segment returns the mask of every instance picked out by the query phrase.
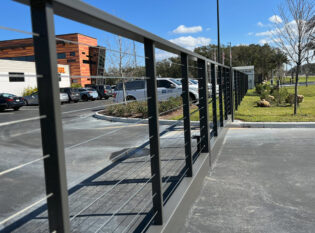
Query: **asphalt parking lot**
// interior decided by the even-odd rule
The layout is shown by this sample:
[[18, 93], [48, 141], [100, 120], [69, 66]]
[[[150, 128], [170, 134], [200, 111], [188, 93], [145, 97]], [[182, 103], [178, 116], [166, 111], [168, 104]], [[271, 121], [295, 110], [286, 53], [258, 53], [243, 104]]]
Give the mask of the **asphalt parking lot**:
[[[105, 104], [113, 103], [111, 99], [61, 105], [67, 173], [68, 187], [72, 187], [84, 179], [111, 164], [111, 158], [115, 155], [119, 154], [122, 150], [132, 148], [142, 144], [148, 139], [148, 127], [144, 124], [130, 124], [114, 123], [96, 119], [92, 116], [96, 110], [103, 109]], [[45, 190], [43, 168], [43, 164], [40, 160], [39, 162], [24, 167], [18, 170], [0, 176], [0, 201], [1, 205], [0, 210], [0, 222], [12, 214], [45, 196]], [[33, 121], [1, 126], [0, 141], [1, 150], [0, 153], [0, 172], [19, 165], [42, 157], [39, 120]], [[24, 106], [18, 112], [10, 111], [0, 112], [0, 124], [38, 116], [38, 106]]]

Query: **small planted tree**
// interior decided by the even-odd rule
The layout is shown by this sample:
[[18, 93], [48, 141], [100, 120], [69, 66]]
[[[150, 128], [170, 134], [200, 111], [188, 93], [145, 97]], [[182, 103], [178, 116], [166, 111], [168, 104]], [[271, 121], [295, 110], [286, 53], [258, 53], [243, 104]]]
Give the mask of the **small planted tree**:
[[297, 112], [298, 98], [297, 99], [298, 92], [298, 86], [299, 74], [302, 64], [306, 62], [306, 60], [309, 55], [309, 51], [310, 49], [309, 44], [311, 43], [312, 39], [315, 29], [314, 27], [309, 28], [308, 24], [312, 19], [314, 15], [314, 0], [285, 0], [284, 4], [281, 4], [278, 9], [279, 16], [275, 19], [274, 28], [271, 32], [273, 40], [278, 46], [288, 57], [296, 66], [295, 73], [295, 90], [294, 113], [295, 116]]

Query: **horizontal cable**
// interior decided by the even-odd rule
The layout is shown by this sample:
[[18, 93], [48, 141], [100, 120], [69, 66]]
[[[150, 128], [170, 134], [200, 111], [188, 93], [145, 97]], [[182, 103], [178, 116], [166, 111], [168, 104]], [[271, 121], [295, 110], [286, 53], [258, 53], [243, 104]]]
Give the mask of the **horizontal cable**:
[[[96, 140], [109, 134], [115, 133], [123, 129], [125, 127], [123, 127], [112, 131], [110, 131], [100, 135], [87, 140], [71, 146], [65, 148], [65, 150], [73, 149], [74, 148], [82, 145], [92, 141]], [[145, 121], [151, 118], [147, 118], [145, 119], [141, 119], [138, 121], [134, 122], [134, 124], [141, 123], [139, 122]]]
[[149, 207], [152, 202], [152, 198], [153, 200], [154, 198], [157, 194], [155, 193], [145, 205], [137, 214], [129, 223], [126, 227], [121, 233], [125, 233], [135, 222], [137, 219], [137, 218], [140, 214], [141, 213], [147, 208]]
[[107, 221], [98, 228], [95, 232], [96, 233], [98, 232], [110, 222], [113, 218], [113, 217], [117, 215], [117, 213], [125, 207], [139, 192], [143, 190], [143, 189], [146, 185], [147, 184], [155, 177], [155, 173], [151, 178], [146, 181], [138, 191], [133, 194], [129, 199], [116, 210]]
[[[168, 61], [172, 64], [174, 64], [180, 66], [186, 66], [184, 65], [183, 64], [170, 61]], [[197, 69], [203, 69], [197, 66], [193, 66], [187, 65], [187, 67]]]
[[163, 205], [165, 204], [168, 199], [173, 193], [173, 192], [177, 187], [183, 179], [185, 176], [188, 170], [188, 168], [187, 168], [182, 175], [175, 185], [164, 200], [163, 201]]
[[101, 49], [103, 49], [107, 51], [115, 52], [121, 54], [129, 55], [139, 57], [146, 58], [145, 56], [137, 55], [136, 55], [133, 53], [129, 53], [116, 50], [110, 49], [106, 47], [102, 46], [95, 46], [88, 44], [80, 42], [68, 40], [60, 38], [57, 38], [56, 36], [56, 40], [59, 41], [63, 41], [63, 42], [75, 44], [80, 45], [96, 48]]
[[[177, 172], [181, 169], [182, 165], [186, 163], [186, 160], [185, 159], [189, 156], [185, 156], [183, 159], [185, 160], [181, 163], [180, 162], [179, 169], [176, 170], [175, 174], [177, 174]], [[168, 180], [173, 176], [169, 175], [167, 179], [163, 182], [162, 189], [164, 189], [164, 188], [167, 184]], [[172, 170], [175, 168], [173, 167], [172, 167], [166, 172], [164, 173], [167, 174]]]
[[[127, 100], [125, 103], [124, 101], [116, 103], [110, 104], [100, 105], [93, 107], [86, 108], [75, 110], [64, 112], [61, 114], [65, 114], [78, 112], [82, 111], [89, 110], [97, 108], [104, 107], [104, 108], [107, 107], [117, 105], [121, 105], [126, 103], [130, 103], [140, 101], [145, 101], [151, 99], [151, 97], [147, 97], [149, 98], [145, 98], [136, 100]], [[1, 123], [0, 125], [1, 127]]]
[[[17, 78], [23, 77], [28, 78], [26, 77], [35, 78], [42, 78], [43, 76], [44, 75], [29, 74], [23, 74], [25, 73], [21, 74], [11, 74], [7, 73], [9, 74], [0, 74], [0, 77], [19, 77]], [[3, 60], [2, 58], [1, 60]], [[69, 77], [68, 75], [67, 77]]]
[[41, 115], [43, 116], [34, 117], [20, 120], [12, 121], [8, 122], [0, 123], [0, 127], [5, 126], [16, 124], [22, 123], [25, 122], [37, 120], [44, 119], [48, 116], [45, 115]]
[[126, 173], [126, 178], [122, 179], [116, 183], [114, 183], [116, 184], [104, 193], [89, 204], [81, 210], [71, 218], [70, 217], [70, 221], [74, 220], [75, 218], [83, 212], [90, 207], [99, 200], [110, 192], [121, 183], [125, 180], [131, 178], [129, 177], [135, 173], [135, 171], [139, 171], [138, 169], [142, 167], [143, 165], [149, 161], [149, 159], [152, 159], [155, 155], [151, 156], [147, 156], [149, 157], [138, 166], [133, 169], [129, 170], [127, 174]]
[[175, 107], [169, 110], [159, 113], [159, 115], [163, 115], [163, 114], [171, 112], [175, 110], [177, 110], [183, 107], [184, 107], [184, 105], [180, 105], [180, 106]]
[[4, 224], [14, 218], [22, 214], [33, 207], [37, 205], [43, 201], [48, 199], [49, 198], [54, 194], [52, 193], [50, 193], [50, 194], [42, 198], [30, 205], [23, 209], [19, 211], [7, 218], [0, 222], [0, 225]]
[[31, 35], [35, 36], [39, 36], [39, 35], [38, 33], [30, 32], [18, 29], [8, 27], [2, 26], [0, 26], [0, 29], [11, 31], [22, 33]]
[[147, 77], [138, 77], [122, 76], [124, 77], [116, 76], [88, 76], [72, 75], [68, 77], [75, 78], [86, 78], [103, 79], [123, 79], [127, 80], [132, 79], [143, 80], [147, 80], [151, 78]]
[[141, 232], [141, 233], [145, 232], [147, 228], [151, 223], [157, 214], [159, 212], [156, 211], [152, 216], [151, 218], [145, 226]]
[[36, 159], [32, 161], [25, 163], [9, 169], [5, 170], [1, 172], [0, 171], [0, 176], [4, 175], [5, 174], [9, 173], [24, 167], [28, 165], [30, 165], [34, 163], [45, 159], [49, 157], [50, 157], [50, 155], [46, 155], [41, 158]]

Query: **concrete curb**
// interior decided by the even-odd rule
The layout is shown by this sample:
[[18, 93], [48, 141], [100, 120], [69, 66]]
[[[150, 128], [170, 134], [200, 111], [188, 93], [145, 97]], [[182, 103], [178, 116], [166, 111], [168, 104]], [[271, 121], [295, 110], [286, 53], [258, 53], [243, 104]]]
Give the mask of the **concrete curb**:
[[315, 128], [315, 122], [247, 122], [235, 121], [235, 122], [228, 124], [227, 127], [232, 128]]
[[[109, 116], [101, 114], [98, 112], [97, 112], [92, 116], [98, 119], [114, 122], [133, 123], [148, 123], [148, 119], [135, 118], [131, 118], [117, 117]], [[172, 125], [178, 121], [176, 120], [159, 120], [160, 125]], [[195, 121], [191, 121], [191, 126], [199, 126], [199, 122]], [[183, 121], [179, 121], [181, 122], [177, 125], [183, 125]]]

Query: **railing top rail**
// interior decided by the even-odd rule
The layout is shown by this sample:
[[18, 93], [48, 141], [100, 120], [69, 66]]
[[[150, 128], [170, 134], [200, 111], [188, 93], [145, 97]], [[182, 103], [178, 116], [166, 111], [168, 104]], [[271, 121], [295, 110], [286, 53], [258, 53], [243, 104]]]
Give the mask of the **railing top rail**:
[[[145, 38], [149, 39], [155, 42], [155, 47], [165, 51], [170, 52], [176, 54], [184, 53], [190, 56], [191, 59], [201, 59], [206, 61], [206, 62], [221, 66], [221, 67], [230, 68], [230, 67], [209, 59], [197, 53], [191, 51], [175, 44], [154, 34], [142, 29], [119, 18], [107, 13], [106, 12], [81, 1], [73, 0], [51, 0], [54, 11], [55, 14], [60, 16], [66, 18], [112, 33], [129, 39], [143, 43]], [[30, 0], [13, 0], [27, 5], [30, 5]]]

